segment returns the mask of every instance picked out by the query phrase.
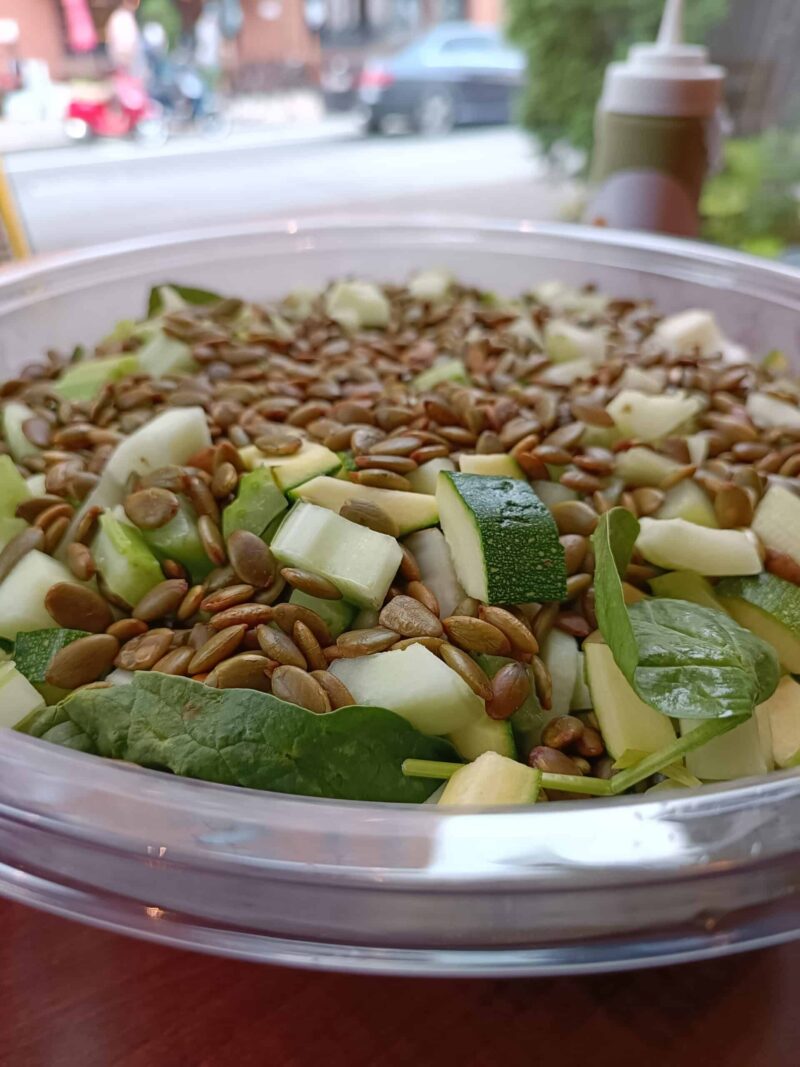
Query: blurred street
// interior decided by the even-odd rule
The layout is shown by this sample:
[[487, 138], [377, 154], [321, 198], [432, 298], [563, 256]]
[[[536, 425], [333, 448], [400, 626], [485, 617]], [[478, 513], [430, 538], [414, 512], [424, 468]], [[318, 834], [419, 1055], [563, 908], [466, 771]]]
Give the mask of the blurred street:
[[219, 141], [196, 137], [180, 139], [154, 150], [124, 140], [55, 150], [16, 152], [5, 161], [35, 251], [42, 252], [252, 218], [318, 211], [448, 211], [454, 213], [555, 218], [573, 193], [562, 176], [550, 179], [528, 136], [510, 127], [464, 130], [436, 140], [416, 137], [364, 138], [348, 117], [336, 117], [313, 124], [235, 133]]

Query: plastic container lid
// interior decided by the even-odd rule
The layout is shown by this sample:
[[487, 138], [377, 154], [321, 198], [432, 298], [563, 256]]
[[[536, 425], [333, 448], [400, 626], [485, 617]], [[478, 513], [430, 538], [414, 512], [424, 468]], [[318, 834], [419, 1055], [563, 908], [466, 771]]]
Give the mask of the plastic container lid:
[[721, 101], [725, 72], [723, 68], [709, 62], [708, 51], [704, 46], [683, 43], [683, 0], [666, 0], [658, 37], [655, 43], [633, 44], [625, 61], [610, 64], [606, 72], [600, 106], [604, 111], [642, 115], [685, 117], [712, 117]]

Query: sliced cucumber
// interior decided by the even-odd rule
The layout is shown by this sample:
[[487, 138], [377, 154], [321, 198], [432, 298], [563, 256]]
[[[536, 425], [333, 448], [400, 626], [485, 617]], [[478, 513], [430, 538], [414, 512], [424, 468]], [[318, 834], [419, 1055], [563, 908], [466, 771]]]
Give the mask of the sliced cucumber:
[[437, 492], [441, 524], [459, 580], [468, 594], [488, 604], [559, 600], [566, 595], [566, 578], [564, 553], [552, 515], [526, 482], [514, 479], [443, 472], [439, 476]]
[[353, 523], [329, 510], [309, 503], [299, 502], [291, 510], [282, 522], [271, 543], [272, 552], [282, 563], [302, 568], [327, 578], [335, 584], [345, 599], [361, 606], [380, 608], [402, 559], [402, 551], [394, 538]]
[[445, 382], [454, 382], [469, 384], [470, 380], [465, 366], [461, 360], [456, 358], [448, 358], [439, 360], [426, 370], [421, 372], [412, 380], [411, 387], [418, 392], [423, 392], [435, 389], [439, 385]]
[[334, 639], [350, 627], [356, 614], [356, 608], [344, 600], [333, 600], [316, 597], [297, 589], [293, 589], [289, 602], [313, 610], [325, 623]]
[[782, 667], [791, 673], [800, 673], [800, 587], [768, 572], [752, 577], [723, 579], [714, 590], [722, 605], [738, 623], [772, 645], [778, 655]]
[[724, 338], [712, 312], [704, 309], [688, 309], [663, 318], [655, 327], [653, 335], [669, 352], [680, 355], [689, 355], [698, 350], [702, 356], [708, 356], [720, 351], [724, 343]]
[[410, 279], [407, 288], [411, 295], [416, 299], [432, 303], [440, 302], [446, 298], [453, 288], [454, 279], [451, 273], [442, 269], [432, 268], [415, 273]]
[[462, 473], [478, 475], [524, 479], [525, 475], [516, 459], [507, 453], [485, 454], [462, 454], [459, 459], [459, 468]]
[[681, 393], [654, 395], [634, 390], [621, 390], [606, 407], [622, 435], [645, 441], [655, 441], [667, 436], [695, 416], [700, 409], [701, 403], [698, 398]]
[[598, 719], [602, 736], [608, 752], [616, 759], [628, 750], [652, 754], [675, 742], [675, 731], [670, 719], [643, 702], [634, 691], [617, 665], [608, 646], [593, 637], [585, 641], [583, 647], [589, 685], [595, 713]]
[[495, 752], [489, 751], [480, 756], [473, 762], [459, 769], [448, 781], [439, 801], [440, 806], [479, 806], [533, 804], [538, 800], [542, 775], [533, 769]]
[[517, 754], [512, 727], [509, 721], [496, 720], [485, 715], [468, 723], [459, 729], [450, 733], [447, 738], [463, 758], [471, 761], [476, 759], [485, 752], [493, 752], [511, 759], [516, 759]]
[[111, 513], [107, 512], [99, 517], [99, 527], [92, 543], [92, 552], [97, 569], [110, 592], [131, 606], [135, 605], [148, 591], [164, 579], [160, 564], [137, 528], [119, 521]]
[[759, 709], [765, 711], [769, 719], [773, 761], [780, 769], [800, 765], [800, 685], [795, 679], [784, 675], [773, 694]]
[[428, 461], [422, 464], [415, 470], [411, 472], [406, 476], [415, 492], [427, 494], [431, 496], [435, 496], [438, 474], [440, 470], [454, 471], [456, 467], [452, 460], [447, 457], [440, 457]]
[[654, 519], [645, 517], [640, 520], [640, 532], [635, 545], [649, 563], [671, 570], [692, 570], [704, 576], [732, 576], [758, 574], [763, 568], [757, 539], [750, 530], [710, 529], [680, 519]]
[[433, 735], [449, 734], [485, 716], [484, 703], [458, 674], [422, 645], [416, 644], [403, 649], [354, 658], [341, 658], [333, 661], [329, 669], [347, 686], [357, 704], [387, 708], [407, 719], [421, 733]]
[[[762, 744], [758, 721], [755, 714], [742, 724], [726, 733], [713, 738], [705, 744], [687, 753], [685, 759], [687, 770], [703, 781], [723, 781], [764, 774], [770, 769]], [[703, 719], [681, 719], [680, 732], [683, 737], [702, 724]]]
[[763, 393], [753, 392], [748, 395], [745, 408], [753, 423], [761, 429], [784, 428], [791, 430], [800, 429], [800, 408], [776, 397]]
[[623, 480], [625, 485], [631, 487], [658, 486], [669, 475], [679, 468], [680, 464], [671, 458], [643, 446], [637, 446], [616, 454], [615, 475]]
[[552, 509], [556, 504], [569, 500], [574, 500], [578, 498], [577, 492], [555, 481], [541, 480], [535, 480], [531, 484], [536, 494], [548, 509]]
[[9, 455], [0, 455], [0, 519], [15, 519], [16, 509], [19, 504], [29, 499], [32, 495], [26, 481], [20, 473]]
[[752, 529], [765, 546], [788, 555], [800, 565], [800, 497], [782, 485], [770, 485], [756, 509], [752, 525]]
[[11, 728], [32, 711], [44, 706], [45, 702], [41, 695], [15, 666], [13, 660], [0, 665], [0, 728]]
[[163, 526], [155, 529], [141, 531], [144, 541], [160, 561], [170, 559], [179, 562], [188, 570], [193, 583], [201, 583], [214, 567], [205, 551], [198, 531], [197, 516], [190, 504], [183, 497], [179, 497], [180, 507], [175, 516]]
[[665, 598], [682, 600], [720, 611], [726, 611], [716, 594], [714, 586], [699, 574], [691, 571], [676, 571], [666, 573], [651, 579], [649, 583], [651, 590], [655, 596]]
[[388, 325], [391, 311], [389, 302], [379, 287], [372, 283], [361, 281], [342, 281], [334, 284], [327, 292], [325, 298], [325, 306], [327, 315], [346, 329], [356, 331], [366, 328], [382, 328]]
[[607, 343], [606, 330], [601, 327], [590, 329], [578, 326], [566, 319], [552, 318], [544, 325], [544, 343], [545, 353], [552, 362], [559, 363], [576, 360], [587, 360], [593, 363], [602, 362], [605, 357]]
[[[129, 375], [136, 374], [139, 369], [139, 359], [137, 353], [124, 355], [85, 359], [68, 366], [55, 383], [55, 389], [62, 397], [73, 402], [86, 402], [91, 400], [106, 383], [117, 381]], [[156, 374], [157, 370], [146, 372]]]
[[576, 638], [556, 629], [552, 629], [544, 640], [540, 652], [541, 657], [550, 674], [552, 685], [552, 705], [550, 711], [551, 718], [569, 713], [578, 677], [579, 665], [578, 648]]
[[157, 330], [137, 352], [139, 367], [143, 373], [156, 377], [191, 373], [197, 366], [192, 356], [191, 346], [181, 340], [166, 335], [162, 330]]
[[404, 543], [415, 558], [421, 573], [421, 580], [435, 595], [439, 604], [440, 614], [443, 618], [453, 614], [456, 608], [466, 595], [457, 577], [451, 555], [443, 534], [439, 529], [431, 528], [418, 531], [405, 538]]
[[174, 408], [159, 414], [120, 443], [111, 455], [105, 468], [101, 484], [109, 479], [119, 487], [124, 487], [131, 473], [144, 474], [169, 464], [184, 465], [194, 454], [211, 445], [211, 439], [205, 412], [201, 407]]
[[298, 499], [338, 512], [345, 503], [352, 500], [360, 500], [376, 504], [395, 521], [402, 536], [416, 530], [436, 525], [439, 520], [439, 512], [436, 498], [422, 493], [377, 488], [344, 481], [334, 478], [322, 476], [308, 481], [293, 491], [291, 495]]
[[236, 529], [243, 529], [261, 536], [272, 521], [289, 507], [286, 498], [274, 481], [272, 470], [267, 467], [261, 467], [242, 475], [239, 480], [236, 498], [222, 510], [222, 531], [226, 540]]
[[246, 470], [252, 471], [265, 466], [271, 470], [276, 485], [285, 492], [293, 490], [318, 476], [338, 471], [342, 464], [337, 453], [316, 442], [304, 441], [298, 452], [290, 456], [267, 456], [254, 446], [248, 446], [239, 451]]
[[691, 523], [712, 529], [718, 528], [718, 523], [712, 502], [703, 488], [691, 479], [685, 479], [672, 487], [666, 492], [664, 500], [656, 515], [657, 519], [672, 519], [679, 518]]
[[29, 440], [23, 430], [23, 424], [29, 419], [35, 417], [35, 412], [25, 404], [17, 401], [9, 401], [0, 410], [0, 416], [2, 428], [2, 436], [15, 462], [20, 462], [26, 458], [38, 454], [41, 450]]
[[44, 553], [34, 550], [25, 555], [16, 565], [0, 584], [0, 637], [13, 640], [18, 632], [55, 628], [56, 624], [45, 608], [45, 597], [52, 585], [62, 582], [78, 584], [65, 566]]

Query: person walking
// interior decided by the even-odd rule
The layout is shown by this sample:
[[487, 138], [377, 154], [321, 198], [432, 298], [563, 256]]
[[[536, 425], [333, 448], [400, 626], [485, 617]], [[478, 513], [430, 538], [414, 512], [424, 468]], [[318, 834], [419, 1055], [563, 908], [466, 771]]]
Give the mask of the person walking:
[[147, 66], [143, 38], [135, 15], [141, 0], [123, 0], [112, 13], [106, 25], [105, 38], [107, 53], [115, 71], [137, 78], [143, 79], [147, 72]]

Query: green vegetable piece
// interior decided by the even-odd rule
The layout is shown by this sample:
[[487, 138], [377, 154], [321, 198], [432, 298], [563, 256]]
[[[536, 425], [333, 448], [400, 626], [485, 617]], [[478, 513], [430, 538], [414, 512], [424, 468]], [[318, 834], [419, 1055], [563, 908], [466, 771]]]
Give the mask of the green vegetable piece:
[[99, 518], [99, 529], [92, 543], [92, 551], [97, 568], [110, 591], [131, 606], [135, 605], [146, 593], [164, 578], [160, 565], [138, 529], [118, 520], [107, 511]]
[[17, 669], [28, 679], [49, 703], [55, 703], [64, 698], [68, 691], [51, 685], [46, 682], [46, 673], [53, 658], [58, 651], [81, 637], [89, 636], [85, 631], [67, 629], [50, 629], [17, 633], [13, 655]]
[[180, 310], [186, 306], [195, 306], [212, 305], [219, 302], [223, 298], [218, 294], [202, 289], [169, 283], [153, 288], [149, 296], [147, 317], [152, 318], [167, 313]]
[[332, 600], [313, 596], [295, 588], [290, 597], [290, 603], [295, 604], [308, 608], [316, 613], [326, 624], [334, 640], [341, 634], [350, 627], [356, 612], [356, 608], [343, 599], [339, 600]]
[[[589, 776], [555, 774], [542, 772], [540, 783], [541, 787], [594, 796], [610, 796], [612, 791], [610, 781]], [[409, 758], [402, 765], [403, 773], [408, 776], [439, 780], [448, 780], [465, 766], [461, 763], [437, 761]]]
[[435, 782], [406, 778], [401, 769], [404, 758], [452, 760], [456, 753], [445, 740], [423, 736], [399, 716], [383, 708], [353, 706], [320, 716], [256, 690], [214, 690], [188, 679], [140, 671], [129, 685], [109, 689], [79, 690], [55, 707], [31, 714], [16, 725], [20, 732], [102, 755], [202, 780], [299, 795], [385, 802], [421, 803], [435, 790]]
[[190, 373], [197, 365], [193, 359], [191, 347], [185, 342], [167, 335], [161, 330], [156, 330], [147, 340], [137, 352], [139, 366], [141, 371], [154, 377], [162, 375], [177, 375]]
[[[544, 710], [538, 700], [532, 675], [529, 670], [531, 685], [530, 694], [509, 720], [517, 750], [524, 758], [533, 747], [540, 744], [542, 730], [549, 720], [553, 717], [553, 713]], [[474, 658], [490, 679], [506, 664], [514, 661], [509, 658], [478, 653]]]
[[159, 560], [173, 559], [184, 565], [189, 572], [193, 583], [202, 582], [214, 566], [205, 552], [198, 531], [196, 514], [185, 498], [179, 497], [180, 509], [172, 519], [162, 527], [150, 530], [141, 530], [142, 538]]
[[649, 584], [652, 592], [657, 597], [668, 598], [686, 601], [719, 611], [725, 610], [715, 594], [715, 587], [705, 578], [695, 572], [689, 571], [674, 571], [652, 578]]
[[222, 516], [222, 526], [223, 534], [226, 539], [237, 529], [244, 529], [261, 537], [271, 522], [286, 510], [288, 503], [285, 496], [275, 483], [271, 469], [267, 467], [259, 467], [249, 473], [243, 474], [239, 481], [236, 498], [223, 509]]
[[765, 572], [756, 576], [722, 579], [715, 588], [715, 593], [719, 596], [724, 607], [738, 623], [754, 633], [774, 647], [785, 670], [795, 674], [800, 673], [800, 587], [771, 573]]
[[596, 609], [599, 627], [618, 665], [641, 699], [666, 715], [681, 718], [747, 718], [755, 706], [768, 698], [777, 686], [779, 675], [778, 659], [771, 647], [721, 612], [679, 600], [665, 599], [643, 600], [626, 608], [619, 574], [626, 570], [638, 532], [638, 523], [626, 509], [614, 508], [602, 516], [592, 539], [596, 559], [595, 576]]
[[55, 389], [63, 398], [75, 402], [91, 401], [105, 384], [119, 380], [138, 371], [139, 367], [138, 355], [133, 354], [86, 359], [69, 365], [55, 384]]
[[470, 379], [464, 364], [459, 358], [449, 358], [435, 363], [429, 368], [416, 376], [412, 381], [411, 385], [414, 390], [420, 392], [432, 390], [442, 382], [457, 382], [470, 385]]
[[6, 455], [0, 455], [0, 519], [21, 521], [24, 529], [24, 521], [15, 519], [15, 513], [18, 505], [31, 497], [31, 491], [10, 456]]

